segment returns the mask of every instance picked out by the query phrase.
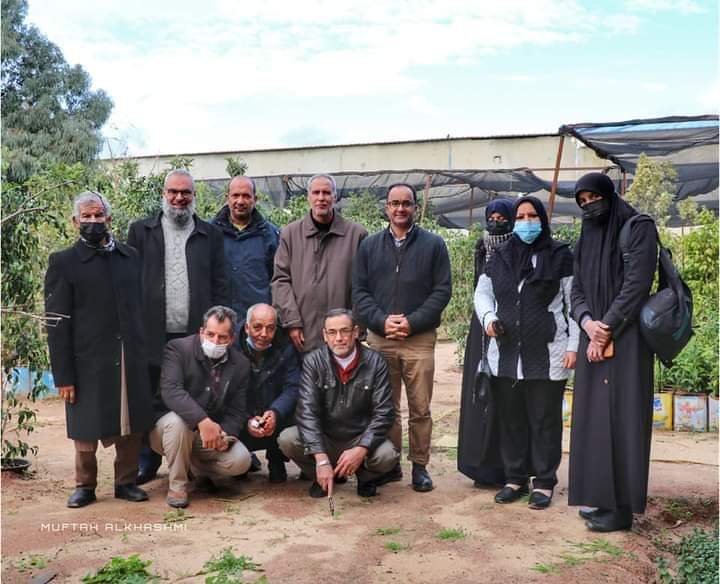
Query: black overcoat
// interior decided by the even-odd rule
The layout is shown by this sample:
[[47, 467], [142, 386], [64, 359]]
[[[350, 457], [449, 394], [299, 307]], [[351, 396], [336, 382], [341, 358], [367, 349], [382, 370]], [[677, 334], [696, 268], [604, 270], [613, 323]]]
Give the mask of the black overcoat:
[[56, 386], [74, 385], [76, 392], [75, 404], [66, 403], [67, 434], [70, 439], [91, 441], [120, 435], [121, 379], [121, 349], [124, 354], [130, 424], [132, 432], [144, 432], [152, 427], [153, 415], [140, 309], [140, 258], [134, 249], [119, 242], [111, 253], [99, 252], [79, 242], [72, 247], [50, 255], [45, 281], [45, 308], [47, 312], [70, 316], [47, 329], [52, 369]]
[[614, 357], [597, 363], [588, 362], [586, 354], [589, 339], [582, 328], [576, 368], [572, 415], [569, 479], [569, 504], [614, 509], [627, 506], [637, 513], [644, 513], [647, 492], [653, 412], [653, 356], [641, 337], [636, 319], [642, 306], [648, 299], [657, 263], [657, 243], [655, 227], [650, 221], [633, 225], [629, 248], [629, 261], [625, 264], [621, 288], [605, 315], [592, 315], [586, 300], [579, 267], [576, 263], [572, 294], [572, 315], [579, 323], [585, 314], [609, 324], [613, 331]]
[[[152, 365], [160, 366], [166, 338], [165, 268], [165, 246], [160, 214], [132, 223], [129, 229], [128, 244], [137, 249], [142, 259], [142, 310], [149, 361]], [[186, 253], [190, 294], [190, 304], [187, 334], [196, 333], [201, 326], [204, 313], [214, 305], [230, 306], [227, 292], [224, 259], [223, 236], [220, 229], [194, 216], [195, 226], [186, 244]]]

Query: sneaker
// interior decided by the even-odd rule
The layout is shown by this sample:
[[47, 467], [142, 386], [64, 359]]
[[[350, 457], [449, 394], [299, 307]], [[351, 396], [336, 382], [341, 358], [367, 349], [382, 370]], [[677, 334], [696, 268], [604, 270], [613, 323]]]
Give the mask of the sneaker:
[[181, 491], [176, 491], [168, 490], [166, 498], [166, 503], [170, 506], [174, 508], [184, 508], [188, 506], [189, 502], [187, 492]]

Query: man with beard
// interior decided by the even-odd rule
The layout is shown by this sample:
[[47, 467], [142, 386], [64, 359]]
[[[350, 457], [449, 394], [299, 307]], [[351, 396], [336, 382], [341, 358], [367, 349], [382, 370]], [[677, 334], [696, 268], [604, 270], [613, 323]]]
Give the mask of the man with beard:
[[333, 482], [357, 474], [357, 495], [368, 498], [377, 494], [377, 480], [392, 469], [398, 462], [399, 454], [386, 435], [393, 424], [393, 405], [387, 365], [381, 354], [358, 343], [359, 330], [351, 311], [340, 308], [329, 311], [324, 320], [323, 334], [326, 344], [305, 356], [300, 382], [300, 393], [295, 417], [297, 425], [286, 429], [280, 434], [278, 442], [283, 453], [297, 464], [307, 477], [316, 477], [308, 492], [312, 498], [321, 498], [327, 492], [332, 495]]
[[291, 223], [282, 229], [275, 261], [272, 289], [273, 303], [278, 310], [281, 326], [286, 329], [295, 348], [302, 353], [308, 352], [322, 345], [322, 329], [325, 312], [333, 308], [351, 308], [351, 268], [353, 259], [360, 243], [367, 235], [366, 229], [360, 225], [345, 219], [335, 209], [337, 198], [335, 181], [331, 175], [319, 174], [309, 179], [307, 191], [310, 212], [301, 219]]
[[[397, 450], [401, 451], [402, 435], [400, 407], [402, 385], [405, 384], [409, 415], [409, 459], [412, 463], [412, 486], [418, 493], [432, 490], [433, 484], [426, 467], [429, 460], [432, 428], [430, 405], [433, 390], [434, 354], [437, 328], [440, 324], [442, 312], [451, 298], [451, 270], [447, 249], [442, 238], [423, 229], [414, 223], [417, 201], [415, 189], [409, 184], [390, 185], [387, 192], [386, 212], [390, 222], [389, 227], [369, 237], [360, 244], [353, 270], [353, 299], [360, 323], [368, 328], [368, 343], [385, 357], [389, 366], [395, 412], [395, 423], [389, 435]], [[381, 482], [402, 480], [402, 471], [399, 464]]]
[[279, 234], [277, 227], [265, 219], [256, 208], [257, 198], [255, 184], [251, 178], [243, 176], [236, 176], [229, 183], [226, 198], [226, 203], [212, 221], [223, 233], [227, 280], [230, 306], [242, 319], [250, 306], [257, 304], [269, 304], [271, 300], [270, 283], [273, 272], [273, 263], [278, 244]]
[[[168, 340], [187, 336], [201, 327], [204, 313], [212, 306], [228, 304], [225, 273], [222, 234], [220, 230], [195, 216], [195, 192], [193, 177], [186, 170], [172, 170], [165, 178], [161, 211], [154, 216], [134, 222], [129, 229], [128, 244], [137, 249], [142, 259], [142, 309], [150, 377], [153, 394], [157, 393], [163, 349]], [[138, 484], [142, 484], [154, 478], [162, 460], [146, 447], [141, 455]]]

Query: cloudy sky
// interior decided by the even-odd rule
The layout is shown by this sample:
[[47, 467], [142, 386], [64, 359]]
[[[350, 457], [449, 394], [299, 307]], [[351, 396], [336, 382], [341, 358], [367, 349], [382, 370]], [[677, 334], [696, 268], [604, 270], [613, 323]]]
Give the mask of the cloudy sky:
[[718, 73], [718, 8], [715, 0], [447, 0], [441, 1], [277, 0], [94, 0], [29, 0], [29, 20], [59, 46], [69, 62], [81, 64], [92, 76], [94, 87], [106, 90], [116, 105], [105, 132], [113, 154], [133, 155], [238, 150], [268, 147], [401, 140], [441, 137], [553, 132], [564, 123], [612, 121], [646, 117], [716, 113], [720, 104]]

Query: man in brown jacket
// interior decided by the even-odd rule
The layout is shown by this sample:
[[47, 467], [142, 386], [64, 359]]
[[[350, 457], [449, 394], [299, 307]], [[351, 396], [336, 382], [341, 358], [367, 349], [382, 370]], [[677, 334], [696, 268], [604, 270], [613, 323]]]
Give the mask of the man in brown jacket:
[[304, 217], [287, 225], [281, 232], [279, 245], [275, 257], [274, 274], [271, 284], [273, 303], [278, 310], [282, 326], [287, 329], [290, 337], [297, 350], [304, 353], [321, 346], [323, 342], [322, 331], [324, 315], [332, 308], [351, 308], [351, 268], [353, 259], [360, 243], [367, 235], [366, 228], [343, 218], [334, 208], [336, 201], [336, 182], [330, 175], [320, 174], [312, 177], [308, 183], [308, 197], [310, 212]]

